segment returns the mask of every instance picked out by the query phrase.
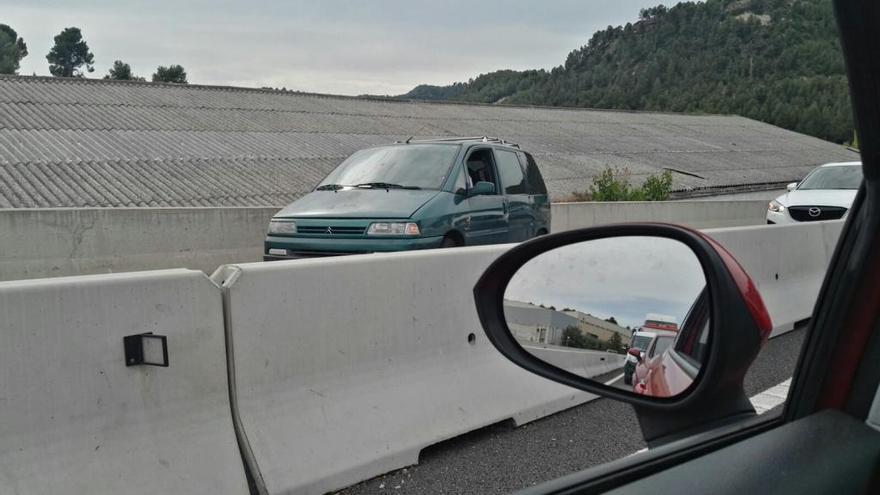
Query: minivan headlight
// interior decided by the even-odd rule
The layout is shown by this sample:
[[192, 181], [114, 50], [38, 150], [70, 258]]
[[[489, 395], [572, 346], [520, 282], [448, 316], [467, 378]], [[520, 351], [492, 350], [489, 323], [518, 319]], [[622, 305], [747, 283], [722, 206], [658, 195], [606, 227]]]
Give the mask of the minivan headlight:
[[367, 231], [367, 235], [397, 235], [416, 236], [420, 235], [420, 229], [416, 223], [408, 222], [377, 222], [370, 225]]
[[297, 233], [296, 225], [295, 221], [286, 219], [271, 219], [269, 225], [268, 230], [268, 234], [288, 235]]
[[780, 203], [775, 200], [771, 200], [768, 206], [768, 210], [773, 212], [777, 212], [777, 213], [785, 211], [785, 207]]

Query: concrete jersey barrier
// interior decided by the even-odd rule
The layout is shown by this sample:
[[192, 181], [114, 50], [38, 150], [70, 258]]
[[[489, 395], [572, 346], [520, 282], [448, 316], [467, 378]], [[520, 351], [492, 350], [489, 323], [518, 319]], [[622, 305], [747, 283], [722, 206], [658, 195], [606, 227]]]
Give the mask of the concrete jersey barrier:
[[791, 330], [796, 322], [810, 317], [843, 226], [844, 221], [827, 221], [792, 225], [712, 229], [704, 231], [728, 249], [750, 275], [762, 296], [774, 326], [772, 337]]
[[[476, 316], [471, 289], [486, 267], [510, 245], [226, 266], [212, 276], [220, 289], [199, 272], [178, 270], [6, 282], [0, 283], [0, 403], [3, 407], [0, 417], [0, 493], [247, 493], [243, 462], [248, 465], [259, 493], [323, 493], [417, 462], [420, 451], [431, 444], [510, 418], [518, 425], [589, 400], [593, 397], [541, 378], [508, 362], [487, 341]], [[779, 334], [810, 315], [843, 223], [838, 221], [786, 226], [740, 227], [705, 231], [732, 252], [757, 283]], [[170, 368], [124, 367], [121, 337], [150, 331], [168, 336]], [[577, 351], [551, 356], [563, 367], [595, 375], [616, 369], [620, 355]]]
[[0, 280], [11, 280], [174, 268], [188, 268], [210, 273], [222, 264], [257, 261], [262, 259], [263, 241], [269, 220], [279, 208], [91, 208], [69, 209], [0, 209]]
[[589, 400], [591, 396], [533, 375], [503, 358], [487, 340], [478, 321], [473, 302], [472, 287], [487, 265], [510, 246], [345, 257], [335, 259], [247, 264], [224, 267], [212, 276], [226, 290], [227, 328], [233, 348], [237, 405], [256, 469], [268, 493], [319, 494], [418, 462], [419, 450], [438, 442], [509, 418], [520, 424]]
[[617, 370], [623, 369], [625, 355], [608, 352], [553, 346], [545, 346], [530, 344], [523, 344], [524, 348], [531, 354], [548, 363], [582, 377], [594, 377]]
[[[0, 283], [0, 446], [0, 493], [33, 494], [245, 494], [248, 489], [230, 417], [220, 291], [201, 273], [183, 269], [151, 272], [7, 282]], [[148, 332], [167, 336], [170, 367], [125, 366], [123, 336]]]
[[[227, 327], [233, 347], [237, 403], [253, 466], [268, 493], [322, 493], [416, 462], [422, 447], [510, 417], [521, 423], [587, 400], [588, 396], [537, 377], [510, 364], [487, 343], [474, 312], [471, 289], [484, 268], [510, 246], [490, 247], [228, 266], [213, 274], [226, 293]], [[707, 231], [733, 253], [753, 277], [769, 307], [778, 333], [790, 329], [795, 321], [809, 317], [841, 224], [825, 222], [808, 225], [745, 227]], [[582, 361], [583, 352], [560, 356], [562, 366], [593, 375], [613, 370], [617, 364]]]
[[[11, 280], [172, 268], [189, 268], [211, 273], [220, 265], [261, 261], [265, 234], [269, 220], [281, 207], [183, 208], [84, 208], [62, 209], [0, 209], [0, 250], [4, 255], [0, 262], [0, 280]], [[766, 201], [692, 201], [591, 203], [560, 203], [552, 205], [552, 230], [558, 231], [609, 223], [637, 221], [655, 221], [680, 223], [696, 228], [725, 227], [765, 223]]]
[[720, 200], [704, 201], [682, 200], [677, 201], [641, 202], [600, 202], [554, 203], [552, 210], [552, 232], [557, 232], [612, 223], [639, 222], [656, 222], [675, 223], [699, 229], [755, 225], [766, 225], [767, 200]]

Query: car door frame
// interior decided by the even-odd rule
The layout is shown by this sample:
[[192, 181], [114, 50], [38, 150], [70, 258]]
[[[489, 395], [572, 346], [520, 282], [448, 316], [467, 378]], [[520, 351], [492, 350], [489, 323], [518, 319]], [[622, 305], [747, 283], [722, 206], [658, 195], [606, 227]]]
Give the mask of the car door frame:
[[[516, 150], [507, 149], [500, 147], [493, 147], [493, 152], [497, 174], [497, 179], [500, 185], [500, 192], [503, 196], [508, 214], [509, 242], [525, 241], [534, 236], [536, 231], [535, 227], [536, 219], [531, 204], [531, 199], [528, 194], [528, 182], [526, 172], [523, 168]], [[523, 191], [521, 193], [509, 194], [506, 190], [507, 186], [503, 180], [499, 163], [499, 153], [510, 153], [522, 176]]]
[[505, 242], [509, 231], [508, 216], [504, 195], [500, 192], [500, 179], [495, 161], [494, 153], [490, 145], [479, 144], [471, 146], [465, 150], [462, 161], [462, 171], [468, 175], [467, 161], [474, 152], [482, 150], [489, 150], [490, 165], [495, 178], [496, 192], [491, 195], [470, 195], [470, 189], [473, 185], [468, 176], [469, 186], [467, 200], [467, 213], [464, 232], [465, 241], [467, 245], [493, 244]]

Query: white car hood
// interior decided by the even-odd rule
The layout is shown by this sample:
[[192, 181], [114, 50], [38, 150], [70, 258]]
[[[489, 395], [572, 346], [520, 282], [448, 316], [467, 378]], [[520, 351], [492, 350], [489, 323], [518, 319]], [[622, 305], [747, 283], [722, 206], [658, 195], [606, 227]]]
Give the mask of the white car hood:
[[849, 209], [853, 202], [857, 192], [856, 190], [820, 190], [797, 190], [789, 192], [776, 198], [776, 201], [787, 207], [794, 206], [832, 206], [843, 207]]

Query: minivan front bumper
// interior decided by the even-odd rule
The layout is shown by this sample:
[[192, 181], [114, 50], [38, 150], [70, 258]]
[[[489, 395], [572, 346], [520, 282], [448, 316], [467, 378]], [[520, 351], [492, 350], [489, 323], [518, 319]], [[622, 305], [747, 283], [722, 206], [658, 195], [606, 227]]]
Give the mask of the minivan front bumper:
[[267, 236], [264, 245], [264, 261], [269, 261], [371, 253], [415, 250], [439, 248], [443, 243], [444, 236], [407, 238], [331, 238], [307, 237]]

